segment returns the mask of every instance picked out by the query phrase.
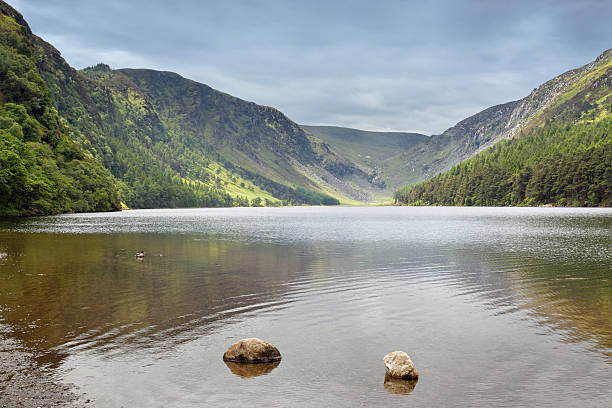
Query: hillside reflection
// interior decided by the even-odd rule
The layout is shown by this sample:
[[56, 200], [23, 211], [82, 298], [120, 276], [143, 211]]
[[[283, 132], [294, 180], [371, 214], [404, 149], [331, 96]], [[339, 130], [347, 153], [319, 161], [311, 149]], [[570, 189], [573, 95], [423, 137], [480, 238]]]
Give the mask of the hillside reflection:
[[[248, 244], [190, 236], [146, 235], [88, 235], [15, 233], [10, 236], [0, 236], [1, 251], [7, 255], [0, 261], [0, 301], [3, 319], [13, 327], [13, 335], [29, 347], [40, 351], [42, 360], [56, 364], [69, 349], [98, 349], [110, 351], [116, 348], [143, 345], [160, 341], [168, 347], [215, 328], [215, 322], [258, 311], [273, 310], [283, 307], [283, 297], [289, 277], [307, 269], [313, 258], [306, 253], [296, 254], [290, 249], [271, 245]], [[143, 249], [146, 253], [145, 259], [138, 261], [133, 254]], [[189, 330], [190, 337], [181, 336]]]

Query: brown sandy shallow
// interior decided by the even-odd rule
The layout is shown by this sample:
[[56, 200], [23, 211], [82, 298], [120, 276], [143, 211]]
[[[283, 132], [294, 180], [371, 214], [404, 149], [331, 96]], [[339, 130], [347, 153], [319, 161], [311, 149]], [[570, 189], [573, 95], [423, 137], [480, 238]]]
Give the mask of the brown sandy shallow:
[[53, 371], [39, 366], [35, 361], [34, 354], [21, 346], [18, 341], [8, 336], [8, 328], [0, 323], [0, 408], [6, 408], [29, 407], [36, 408], [66, 407], [71, 408], [92, 407], [93, 403], [84, 396], [79, 394], [75, 386], [59, 382], [53, 375]]

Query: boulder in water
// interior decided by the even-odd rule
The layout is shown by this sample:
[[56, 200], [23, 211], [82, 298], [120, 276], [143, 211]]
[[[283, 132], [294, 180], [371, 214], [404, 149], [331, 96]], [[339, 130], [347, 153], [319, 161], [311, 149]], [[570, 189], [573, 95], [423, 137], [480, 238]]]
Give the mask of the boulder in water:
[[385, 366], [387, 375], [393, 378], [405, 380], [411, 380], [418, 379], [418, 372], [410, 358], [404, 351], [395, 351], [386, 355], [383, 359]]
[[223, 360], [238, 363], [269, 363], [279, 361], [281, 360], [281, 355], [278, 349], [273, 345], [257, 338], [249, 338], [238, 341], [230, 346], [223, 356]]

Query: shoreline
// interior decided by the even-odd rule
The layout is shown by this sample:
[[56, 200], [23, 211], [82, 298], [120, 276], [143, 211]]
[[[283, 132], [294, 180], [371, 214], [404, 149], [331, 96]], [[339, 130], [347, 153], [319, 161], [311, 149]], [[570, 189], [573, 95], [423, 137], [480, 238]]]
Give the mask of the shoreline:
[[53, 408], [58, 407], [71, 408], [94, 407], [93, 403], [83, 395], [78, 393], [76, 385], [59, 382], [55, 377], [52, 370], [41, 366], [36, 363], [34, 353], [25, 349], [18, 340], [10, 337], [10, 330], [8, 326], [0, 323], [0, 408]]

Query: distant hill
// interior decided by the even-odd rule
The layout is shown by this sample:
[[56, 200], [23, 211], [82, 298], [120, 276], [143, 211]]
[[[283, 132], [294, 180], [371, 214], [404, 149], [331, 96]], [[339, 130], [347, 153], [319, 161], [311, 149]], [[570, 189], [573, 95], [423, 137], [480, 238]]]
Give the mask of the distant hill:
[[378, 187], [378, 190], [370, 188], [375, 196], [383, 199], [391, 196], [392, 192], [405, 183], [388, 184], [391, 175], [386, 165], [387, 161], [403, 152], [407, 151], [420, 142], [427, 140], [427, 136], [417, 133], [367, 131], [349, 128], [333, 126], [320, 126], [300, 125], [306, 132], [320, 139], [331, 146], [341, 156], [349, 160], [368, 175], [374, 186]]
[[537, 88], [527, 97], [519, 101], [491, 108], [460, 123], [439, 137], [433, 137], [431, 142], [437, 141], [445, 149], [432, 149], [431, 145], [423, 144], [402, 158], [414, 162], [417, 156], [433, 151], [446, 151], [437, 161], [431, 161], [427, 171], [443, 170], [452, 162], [490, 145], [494, 146], [428, 180], [400, 190], [394, 196], [399, 203], [449, 205], [537, 205], [612, 206], [612, 50], [608, 50], [591, 63], [563, 74]]

